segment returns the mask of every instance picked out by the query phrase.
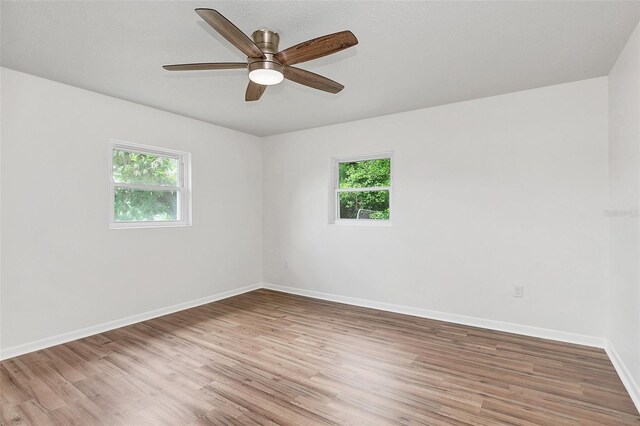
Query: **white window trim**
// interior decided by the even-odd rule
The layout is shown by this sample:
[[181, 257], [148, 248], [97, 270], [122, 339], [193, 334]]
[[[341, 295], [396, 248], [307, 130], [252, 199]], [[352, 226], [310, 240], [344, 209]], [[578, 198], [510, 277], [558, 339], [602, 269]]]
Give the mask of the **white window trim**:
[[[355, 155], [336, 157], [332, 158], [330, 162], [330, 173], [331, 177], [330, 182], [330, 214], [329, 223], [342, 226], [392, 226], [395, 214], [394, 209], [394, 197], [393, 193], [394, 177], [394, 163], [392, 151], [387, 151], [360, 155]], [[342, 192], [355, 192], [377, 191], [381, 190], [389, 190], [389, 220], [371, 219], [340, 219], [339, 214], [339, 209], [338, 194]], [[343, 189], [339, 189], [339, 163], [384, 159], [390, 159], [390, 171], [391, 185], [387, 187], [353, 188]]]
[[[177, 227], [192, 226], [192, 203], [191, 154], [187, 152], [123, 141], [109, 139], [108, 159], [109, 203], [109, 229], [132, 229]], [[168, 156], [177, 158], [180, 162], [179, 186], [159, 186], [140, 184], [134, 184], [114, 183], [113, 178], [113, 149]], [[175, 221], [150, 221], [116, 222], [114, 217], [115, 187], [121, 187], [139, 189], [178, 190], [178, 207], [181, 220]]]

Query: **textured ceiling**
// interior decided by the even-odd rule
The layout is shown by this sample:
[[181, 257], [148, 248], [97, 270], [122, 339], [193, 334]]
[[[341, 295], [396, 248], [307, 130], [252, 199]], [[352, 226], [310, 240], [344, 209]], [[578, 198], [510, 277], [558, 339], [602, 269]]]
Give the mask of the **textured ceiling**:
[[[507, 2], [257, 1], [168, 1], [94, 1], [1, 2], [1, 64], [9, 68], [258, 135], [274, 134], [594, 77], [606, 75], [640, 17], [640, 2]], [[336, 96], [288, 82], [267, 89], [260, 102], [244, 103], [244, 92], [248, 80], [245, 70], [169, 73], [160, 67], [173, 62], [244, 61], [242, 54], [211, 29], [193, 12], [196, 7], [215, 8], [248, 34], [265, 26], [280, 31], [282, 48], [325, 34], [350, 28], [361, 42], [357, 47], [300, 66], [345, 84], [346, 88]]]

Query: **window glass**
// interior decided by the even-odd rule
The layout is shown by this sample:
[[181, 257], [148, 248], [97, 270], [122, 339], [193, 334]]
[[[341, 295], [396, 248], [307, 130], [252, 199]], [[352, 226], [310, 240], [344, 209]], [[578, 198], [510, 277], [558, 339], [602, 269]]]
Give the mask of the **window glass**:
[[149, 190], [122, 188], [115, 188], [114, 220], [117, 222], [146, 221], [174, 221], [178, 220], [178, 191]]
[[389, 219], [389, 190], [383, 190], [381, 191], [345, 192], [339, 192], [339, 219], [371, 219], [380, 220]]
[[155, 185], [161, 185], [178, 186], [178, 171], [179, 165], [178, 158], [114, 149], [112, 153], [112, 169], [113, 181], [119, 183], [135, 183]]
[[359, 188], [382, 187], [386, 187], [390, 186], [391, 177], [390, 176], [390, 158], [339, 163], [339, 188]]

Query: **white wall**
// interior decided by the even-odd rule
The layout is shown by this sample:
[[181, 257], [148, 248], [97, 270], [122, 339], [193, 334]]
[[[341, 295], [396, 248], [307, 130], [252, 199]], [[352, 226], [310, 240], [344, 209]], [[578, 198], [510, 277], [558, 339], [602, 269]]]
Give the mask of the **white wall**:
[[640, 25], [632, 35], [609, 75], [610, 133], [609, 165], [610, 169], [610, 209], [619, 211], [622, 216], [610, 218], [610, 298], [611, 302], [610, 323], [610, 339], [635, 381], [640, 385], [640, 218], [626, 215], [625, 211], [638, 211], [640, 207]]
[[[607, 291], [605, 285], [608, 223], [603, 214], [608, 205], [608, 137], [607, 78], [594, 79], [271, 137], [266, 139], [263, 154], [263, 280], [273, 284], [407, 306], [597, 336], [607, 335]], [[390, 227], [353, 227], [328, 224], [329, 159], [334, 156], [371, 153], [394, 150], [395, 183], [395, 224]], [[525, 298], [519, 299], [511, 296], [513, 285], [525, 285]]]
[[[2, 281], [1, 320], [3, 349], [156, 309], [258, 283], [261, 275], [261, 143], [259, 138], [2, 68], [2, 134]], [[193, 226], [180, 228], [109, 230], [108, 142], [110, 138], [188, 151], [193, 154]]]

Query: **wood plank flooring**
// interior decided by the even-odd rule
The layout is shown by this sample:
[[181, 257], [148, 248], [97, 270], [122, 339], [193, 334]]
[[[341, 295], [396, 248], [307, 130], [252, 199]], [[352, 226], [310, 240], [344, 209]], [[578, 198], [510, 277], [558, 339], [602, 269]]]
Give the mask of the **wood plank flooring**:
[[257, 291], [0, 362], [0, 422], [4, 425], [56, 424], [65, 425], [273, 425], [387, 425], [410, 424], [443, 425], [483, 425], [512, 424], [522, 425], [627, 424], [640, 425], [640, 418], [606, 354], [601, 350], [310, 299], [266, 290]]

